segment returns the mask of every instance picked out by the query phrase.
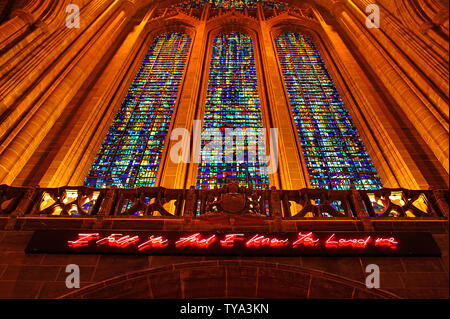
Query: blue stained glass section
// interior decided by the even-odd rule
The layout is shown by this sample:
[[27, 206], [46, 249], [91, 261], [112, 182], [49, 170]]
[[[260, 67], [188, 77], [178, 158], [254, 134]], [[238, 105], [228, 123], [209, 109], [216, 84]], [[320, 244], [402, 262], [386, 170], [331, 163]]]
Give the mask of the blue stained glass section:
[[[269, 187], [269, 180], [266, 159], [259, 154], [266, 154], [265, 147], [256, 141], [257, 137], [235, 129], [249, 129], [253, 132], [263, 129], [263, 122], [260, 107], [256, 69], [252, 40], [249, 36], [238, 33], [229, 33], [220, 35], [214, 39], [204, 117], [202, 141], [202, 158], [198, 168], [197, 187], [201, 189], [210, 189], [222, 186], [230, 181], [238, 181], [240, 185], [251, 187], [255, 189], [265, 189]], [[237, 137], [233, 147], [233, 153], [237, 155], [227, 161], [225, 145], [221, 146], [221, 152], [218, 147], [214, 150], [204, 148], [210, 141], [206, 138], [213, 130], [220, 131], [220, 137], [225, 138], [227, 129], [231, 129], [242, 138]], [[257, 145], [256, 156], [249, 156], [249, 145]], [[239, 160], [238, 156], [242, 156]]]
[[276, 44], [279, 58], [295, 123], [302, 146], [309, 175], [313, 188], [320, 188], [342, 190], [353, 188], [363, 190], [378, 189], [383, 186], [372, 161], [351, 119], [318, 51], [311, 38], [295, 33], [286, 33], [276, 37]]
[[167, 33], [156, 38], [150, 48], [107, 135], [85, 181], [85, 186], [100, 188], [115, 186], [122, 188], [133, 188], [143, 186], [154, 186], [160, 164], [165, 141], [171, 120], [190, 46], [191, 40], [188, 35], [179, 33]]

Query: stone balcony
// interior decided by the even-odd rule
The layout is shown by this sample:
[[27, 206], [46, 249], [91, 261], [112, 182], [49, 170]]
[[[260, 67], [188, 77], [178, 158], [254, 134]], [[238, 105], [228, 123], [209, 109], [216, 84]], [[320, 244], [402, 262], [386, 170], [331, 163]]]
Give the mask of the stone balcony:
[[430, 231], [434, 233], [448, 233], [448, 190], [427, 190], [383, 189], [372, 191], [347, 190], [341, 191], [314, 189], [286, 190], [253, 190], [231, 183], [222, 188], [213, 190], [152, 188], [144, 187], [133, 189], [97, 189], [85, 187], [39, 188], [12, 187], [5, 185], [0, 185], [0, 229], [11, 230], [27, 230], [61, 228], [84, 229], [162, 229], [166, 230], [219, 229], [229, 230], [248, 229], [264, 229], [274, 231], [319, 230], [364, 231]]

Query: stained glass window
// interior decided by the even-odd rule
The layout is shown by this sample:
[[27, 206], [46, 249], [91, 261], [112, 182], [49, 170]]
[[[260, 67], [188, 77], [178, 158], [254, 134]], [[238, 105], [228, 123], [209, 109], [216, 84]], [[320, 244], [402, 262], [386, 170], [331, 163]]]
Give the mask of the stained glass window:
[[164, 146], [183, 73], [189, 50], [191, 40], [188, 35], [179, 33], [167, 33], [156, 38], [147, 54], [107, 135], [85, 181], [86, 186], [101, 188], [115, 185], [121, 188], [131, 188], [143, 186], [154, 186]]
[[258, 3], [262, 3], [264, 7], [275, 9], [283, 9], [287, 5], [276, 1], [262, 0], [192, 0], [187, 2], [180, 4], [181, 7], [188, 8], [196, 8], [203, 7], [206, 2], [209, 2], [212, 8], [220, 8], [227, 9], [234, 8], [239, 10], [248, 9], [256, 9]]
[[279, 58], [295, 123], [302, 146], [309, 175], [313, 188], [340, 189], [348, 189], [353, 186], [357, 189], [377, 189], [383, 187], [373, 163], [351, 119], [318, 51], [311, 38], [295, 33], [285, 33], [276, 38], [276, 44]]
[[[254, 140], [259, 138], [251, 134], [244, 133], [235, 129], [247, 129], [252, 132], [263, 129], [263, 124], [260, 103], [254, 54], [252, 41], [249, 36], [238, 33], [229, 33], [220, 35], [214, 39], [213, 46], [203, 125], [201, 161], [198, 171], [197, 187], [201, 189], [209, 189], [222, 186], [230, 181], [237, 181], [242, 185], [249, 186], [255, 189], [264, 189], [269, 187], [268, 171], [265, 158], [259, 154], [265, 154], [265, 146]], [[233, 160], [227, 159], [226, 154], [225, 143], [221, 146], [221, 150], [205, 149], [205, 145], [211, 142], [204, 136], [213, 136], [213, 131], [220, 131], [220, 135], [225, 140], [227, 129], [232, 129], [236, 134], [241, 134], [241, 138], [236, 137]], [[258, 149], [255, 156], [250, 156], [249, 145], [256, 145]], [[236, 155], [239, 151], [240, 155]]]

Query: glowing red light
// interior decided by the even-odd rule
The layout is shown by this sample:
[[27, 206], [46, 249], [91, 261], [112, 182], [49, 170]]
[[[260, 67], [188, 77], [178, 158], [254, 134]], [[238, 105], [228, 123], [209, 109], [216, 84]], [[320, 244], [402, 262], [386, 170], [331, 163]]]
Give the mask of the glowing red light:
[[310, 232], [306, 234], [299, 233], [298, 235], [298, 239], [293, 243], [293, 247], [295, 248], [302, 245], [305, 246], [314, 246], [318, 245], [319, 241], [319, 239], [315, 239], [314, 236], [315, 235], [311, 232]]
[[293, 234], [289, 239], [282, 239], [267, 235], [234, 233], [224, 235], [214, 234], [212, 235], [199, 232], [184, 237], [174, 238], [150, 234], [139, 236], [134, 234], [126, 235], [114, 233], [102, 238], [99, 233], [79, 233], [76, 240], [67, 242], [69, 247], [74, 248], [81, 248], [89, 246], [91, 242], [98, 246], [104, 246], [118, 248], [127, 248], [132, 245], [139, 251], [143, 251], [149, 249], [154, 249], [191, 247], [209, 249], [213, 243], [218, 242], [217, 246], [228, 249], [238, 248], [239, 249], [243, 246], [247, 248], [256, 248], [260, 247], [273, 249], [290, 247], [297, 250], [303, 247], [324, 247], [328, 249], [343, 248], [369, 249], [375, 247], [391, 249], [398, 249], [398, 243], [397, 238], [391, 237], [371, 237], [369, 234], [364, 237], [352, 234], [338, 233], [333, 233], [327, 237], [321, 237], [314, 232], [309, 232]]
[[260, 235], [256, 234], [258, 235], [252, 236], [254, 237], [247, 241], [245, 245], [248, 247], [269, 247], [273, 248], [278, 247], [283, 247], [288, 245], [289, 244], [289, 240], [288, 239], [282, 240], [275, 238], [271, 238]]
[[164, 248], [168, 246], [168, 240], [161, 236], [156, 237], [152, 235], [152, 236], [149, 237], [149, 240], [143, 243], [138, 246], [139, 251], [141, 251], [150, 248]]
[[235, 241], [240, 240], [244, 240], [244, 234], [227, 234], [226, 236], [225, 234], [225, 239], [220, 241], [220, 245], [223, 247], [227, 247], [231, 248], [234, 247]]
[[132, 237], [128, 235], [124, 236], [121, 234], [112, 234], [109, 236], [101, 239], [96, 242], [97, 245], [108, 245], [112, 247], [116, 247], [125, 248], [129, 246], [138, 242], [139, 240], [139, 236], [134, 236]]
[[389, 247], [392, 249], [397, 249], [398, 247], [398, 243], [393, 236], [390, 238], [377, 238], [375, 241], [375, 246], [378, 246]]
[[344, 247], [362, 248], [366, 248], [371, 239], [371, 236], [361, 239], [354, 238], [350, 239], [344, 239], [334, 240], [335, 234], [332, 234], [327, 240], [325, 243], [325, 247], [329, 248]]
[[176, 243], [176, 247], [184, 247], [191, 246], [201, 248], [207, 248], [213, 243], [217, 240], [217, 239], [216, 235], [213, 235], [208, 238], [204, 239], [201, 239], [201, 233], [197, 233], [190, 236], [180, 238]]
[[77, 248], [87, 246], [89, 242], [94, 240], [98, 239], [100, 235], [97, 233], [90, 233], [84, 234], [80, 233], [79, 235], [78, 233], [78, 239], [75, 241], [68, 241], [68, 246], [70, 247]]

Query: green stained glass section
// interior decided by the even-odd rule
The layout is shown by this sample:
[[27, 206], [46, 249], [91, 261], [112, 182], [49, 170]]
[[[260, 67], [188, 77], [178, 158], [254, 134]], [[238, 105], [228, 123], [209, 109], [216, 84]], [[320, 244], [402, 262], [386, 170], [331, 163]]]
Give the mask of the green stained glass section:
[[286, 33], [277, 37], [276, 42], [277, 50], [298, 135], [302, 145], [304, 156], [313, 188], [320, 188], [342, 190], [353, 188], [367, 190], [382, 188], [382, 184], [372, 161], [362, 141], [314, 43], [311, 38], [295, 33]]
[[98, 188], [104, 188], [114, 186], [121, 188], [133, 188], [143, 186], [154, 186], [160, 164], [165, 141], [169, 128], [190, 46], [191, 40], [188, 35], [179, 33], [167, 33], [156, 38], [152, 44], [117, 114], [85, 181], [85, 185]]

